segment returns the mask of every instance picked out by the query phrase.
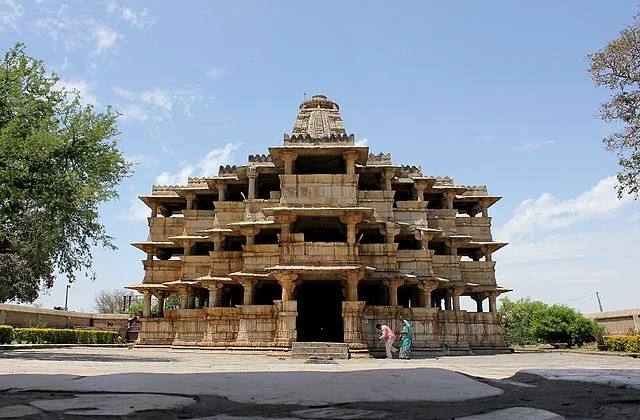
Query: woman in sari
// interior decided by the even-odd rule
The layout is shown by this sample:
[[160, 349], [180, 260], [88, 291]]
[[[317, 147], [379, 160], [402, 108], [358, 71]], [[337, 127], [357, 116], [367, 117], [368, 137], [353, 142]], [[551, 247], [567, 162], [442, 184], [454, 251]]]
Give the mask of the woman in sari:
[[413, 339], [413, 330], [410, 323], [406, 320], [402, 320], [404, 324], [400, 333], [401, 343], [399, 354], [399, 359], [411, 359], [411, 347]]

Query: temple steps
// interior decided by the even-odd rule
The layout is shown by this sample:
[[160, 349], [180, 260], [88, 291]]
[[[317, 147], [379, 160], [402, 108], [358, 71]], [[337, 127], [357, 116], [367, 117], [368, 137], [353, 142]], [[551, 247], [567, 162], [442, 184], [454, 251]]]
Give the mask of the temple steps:
[[337, 359], [349, 359], [349, 349], [347, 343], [321, 342], [292, 342], [291, 355], [292, 359], [307, 359], [314, 356], [317, 357]]

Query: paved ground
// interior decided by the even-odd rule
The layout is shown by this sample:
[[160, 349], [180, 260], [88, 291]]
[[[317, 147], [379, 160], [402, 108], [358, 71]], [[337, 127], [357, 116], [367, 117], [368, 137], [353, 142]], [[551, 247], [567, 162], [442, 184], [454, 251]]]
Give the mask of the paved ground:
[[186, 350], [104, 348], [66, 348], [0, 351], [0, 417], [65, 418], [96, 416], [119, 418], [214, 418], [218, 419], [251, 418], [369, 418], [497, 419], [618, 418], [640, 419], [640, 360], [626, 357], [554, 353], [530, 353], [487, 356], [446, 357], [405, 361], [398, 360], [358, 359], [328, 364], [311, 364], [276, 356], [225, 354]]

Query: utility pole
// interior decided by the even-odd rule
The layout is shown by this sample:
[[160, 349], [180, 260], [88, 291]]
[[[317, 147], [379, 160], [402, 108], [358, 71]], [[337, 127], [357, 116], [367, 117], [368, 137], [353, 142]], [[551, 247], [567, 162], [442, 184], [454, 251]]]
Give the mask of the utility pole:
[[595, 293], [598, 301], [600, 312], [603, 312], [603, 310], [601, 302], [599, 295], [599, 293], [597, 290]]
[[70, 284], [67, 284], [66, 288], [65, 301], [64, 311], [68, 311], [68, 296], [69, 292]]

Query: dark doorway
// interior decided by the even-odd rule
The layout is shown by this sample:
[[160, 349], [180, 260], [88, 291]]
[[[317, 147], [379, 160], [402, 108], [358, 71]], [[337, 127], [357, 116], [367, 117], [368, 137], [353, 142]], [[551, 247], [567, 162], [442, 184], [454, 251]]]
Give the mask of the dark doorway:
[[344, 342], [344, 336], [342, 312], [343, 291], [340, 283], [312, 283], [306, 282], [297, 288], [297, 304], [298, 308], [297, 325], [297, 341], [304, 342]]

